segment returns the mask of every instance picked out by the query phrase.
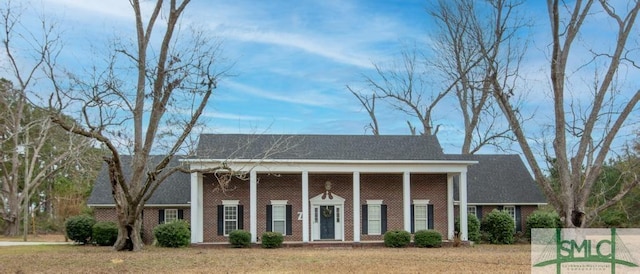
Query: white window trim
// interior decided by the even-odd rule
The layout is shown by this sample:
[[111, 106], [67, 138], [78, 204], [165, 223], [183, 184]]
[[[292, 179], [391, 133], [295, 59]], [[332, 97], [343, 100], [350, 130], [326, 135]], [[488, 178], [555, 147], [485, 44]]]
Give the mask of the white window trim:
[[[510, 216], [511, 216], [514, 222], [514, 227], [517, 227], [516, 220], [516, 207], [513, 205], [505, 205], [504, 207], [503, 205], [502, 211], [509, 213]], [[505, 210], [508, 208], [513, 210], [511, 211]], [[513, 214], [512, 214], [509, 212], [513, 212]]]
[[239, 205], [239, 200], [222, 200], [222, 205], [230, 205], [228, 206], [237, 205], [235, 206]]
[[[272, 221], [271, 219], [272, 225], [272, 231], [275, 232], [280, 232], [283, 234], [281, 235], [286, 235], [286, 230], [287, 226], [286, 219], [286, 207], [288, 203], [288, 200], [271, 200], [270, 202], [272, 206]], [[283, 218], [281, 219], [277, 219], [275, 218], [273, 213], [274, 213], [276, 208], [282, 208], [283, 212], [282, 213]], [[277, 220], [283, 223], [283, 231], [275, 231], [276, 224]]]
[[[226, 225], [227, 221], [235, 221], [235, 229], [231, 230], [233, 231], [238, 229], [238, 210], [239, 200], [222, 200], [223, 210], [224, 215], [223, 218], [223, 231], [224, 236], [229, 236], [230, 231], [227, 231], [227, 227]], [[226, 210], [229, 207], [235, 207], [236, 213], [235, 219], [227, 219]]]
[[472, 215], [469, 213], [469, 209], [473, 209], [473, 215], [477, 217], [477, 207], [474, 205], [471, 205], [467, 206], [467, 211], [468, 215]]
[[[429, 225], [428, 206], [430, 204], [430, 200], [419, 199], [415, 199], [413, 200], [414, 210], [414, 231], [418, 231], [423, 229], [422, 227], [418, 227], [418, 223], [424, 224], [424, 229], [428, 229]], [[416, 212], [416, 207], [424, 207], [425, 211], [425, 215], [423, 216], [419, 216]]]
[[[172, 221], [175, 221], [179, 219], [178, 214], [178, 209], [164, 209], [164, 223], [168, 223]], [[168, 219], [169, 212], [173, 212], [175, 217], [175, 219], [168, 221], [169, 217]]]
[[[367, 234], [370, 235], [381, 235], [382, 229], [382, 209], [381, 205], [383, 204], [383, 200], [366, 200], [366, 204], [370, 207], [367, 213], [367, 225], [368, 229]], [[370, 212], [369, 210], [374, 207], [378, 208], [379, 214], [378, 218], [376, 219], [372, 218], [370, 214], [371, 210]], [[372, 221], [377, 221], [379, 225], [375, 226], [377, 230], [376, 232], [371, 232], [371, 228], [374, 227], [372, 224]]]
[[427, 200], [423, 199], [414, 199], [413, 202], [414, 205], [426, 205], [430, 204], [430, 200], [426, 199]]

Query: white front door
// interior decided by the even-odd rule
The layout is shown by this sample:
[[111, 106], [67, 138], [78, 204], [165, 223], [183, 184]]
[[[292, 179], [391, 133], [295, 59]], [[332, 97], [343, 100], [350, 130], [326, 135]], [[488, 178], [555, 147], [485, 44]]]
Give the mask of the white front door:
[[322, 199], [322, 194], [310, 199], [311, 207], [310, 205], [311, 215], [311, 229], [312, 241], [317, 240], [344, 240], [344, 222], [343, 218], [344, 214], [344, 199], [334, 194], [333, 194], [331, 199], [325, 196], [325, 199]]

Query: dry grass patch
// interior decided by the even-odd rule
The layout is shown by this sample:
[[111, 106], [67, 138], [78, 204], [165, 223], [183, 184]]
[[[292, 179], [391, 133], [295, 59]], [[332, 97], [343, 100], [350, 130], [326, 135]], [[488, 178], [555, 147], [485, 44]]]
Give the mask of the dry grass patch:
[[200, 249], [192, 248], [172, 249], [147, 246], [143, 251], [135, 253], [113, 251], [108, 247], [80, 246], [21, 246], [0, 248], [0, 273], [24, 272], [73, 273], [224, 273], [332, 273], [433, 273], [437, 272], [464, 273], [520, 273], [529, 271], [530, 259], [529, 245], [496, 246], [480, 245], [475, 247], [426, 249], [414, 248], [317, 249], [303, 248], [263, 249], [259, 248], [243, 249]]

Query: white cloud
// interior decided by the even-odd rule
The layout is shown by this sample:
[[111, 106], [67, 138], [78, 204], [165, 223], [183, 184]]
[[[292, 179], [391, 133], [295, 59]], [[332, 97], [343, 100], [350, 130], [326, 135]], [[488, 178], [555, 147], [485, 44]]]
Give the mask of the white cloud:
[[235, 90], [243, 93], [261, 98], [277, 101], [302, 105], [326, 107], [331, 106], [336, 101], [335, 98], [322, 94], [318, 94], [311, 91], [301, 91], [294, 94], [282, 94], [248, 85], [233, 81], [226, 81], [226, 89]]

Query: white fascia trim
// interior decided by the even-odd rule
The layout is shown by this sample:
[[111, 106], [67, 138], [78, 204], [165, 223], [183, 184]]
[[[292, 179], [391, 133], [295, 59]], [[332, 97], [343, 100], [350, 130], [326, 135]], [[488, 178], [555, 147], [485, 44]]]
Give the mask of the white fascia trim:
[[297, 159], [183, 159], [179, 161], [190, 163], [188, 164], [205, 163], [220, 163], [224, 162], [229, 163], [252, 163], [256, 164], [263, 163], [314, 163], [316, 164], [323, 163], [359, 164], [408, 164], [441, 164], [464, 165], [470, 165], [477, 164], [479, 161], [461, 160], [335, 160]]
[[234, 170], [247, 172], [251, 171], [262, 172], [289, 172], [296, 173], [305, 171], [310, 172], [318, 172], [351, 173], [355, 171], [367, 173], [401, 173], [405, 172], [416, 173], [457, 173], [466, 172], [469, 165], [477, 164], [477, 161], [456, 161], [434, 160], [289, 160], [285, 159], [279, 160], [268, 159], [264, 160], [240, 159], [193, 159], [184, 161], [189, 164], [191, 170], [208, 169], [224, 165]]

